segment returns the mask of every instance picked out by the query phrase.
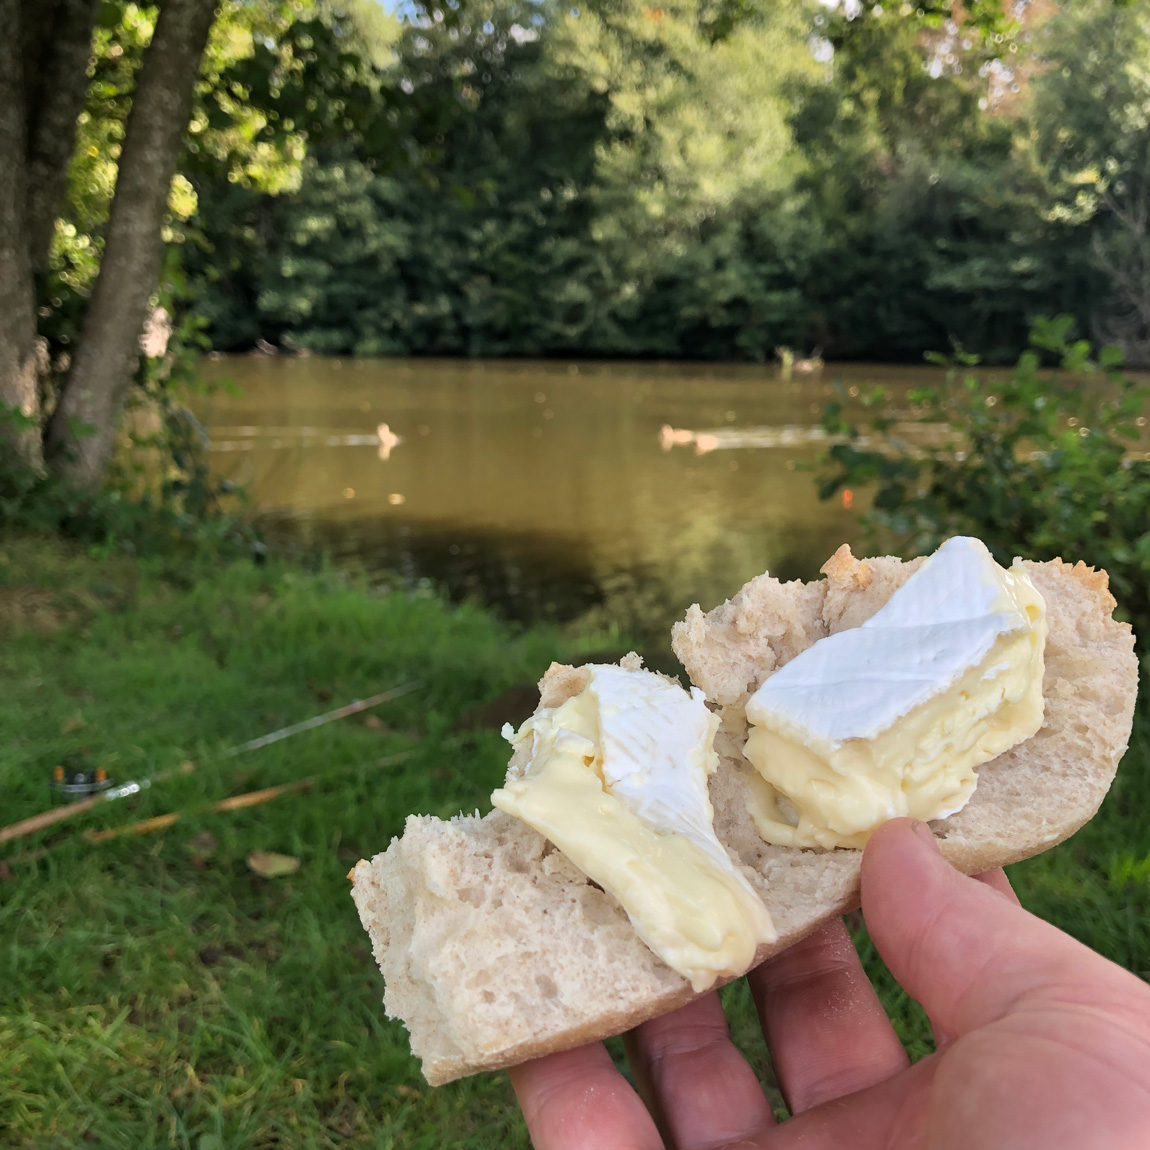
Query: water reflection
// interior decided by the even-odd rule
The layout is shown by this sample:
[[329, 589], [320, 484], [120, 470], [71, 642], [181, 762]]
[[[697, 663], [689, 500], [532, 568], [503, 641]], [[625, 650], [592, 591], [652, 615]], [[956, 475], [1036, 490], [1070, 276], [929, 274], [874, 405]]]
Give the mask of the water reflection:
[[[665, 639], [667, 626], [693, 601], [712, 606], [765, 568], [782, 577], [811, 577], [836, 546], [855, 537], [855, 517], [840, 505], [818, 503], [809, 468], [825, 448], [817, 420], [835, 379], [916, 387], [931, 377], [928, 369], [826, 369], [819, 378], [783, 379], [775, 369], [747, 366], [249, 358], [236, 357], [205, 364], [208, 378], [233, 380], [241, 393], [218, 392], [203, 411], [212, 433], [213, 464], [219, 472], [248, 485], [272, 535], [400, 573], [405, 580], [435, 579], [457, 597], [475, 597], [518, 619], [571, 619], [585, 614], [638, 635]], [[667, 441], [667, 434], [692, 428], [691, 439]]]

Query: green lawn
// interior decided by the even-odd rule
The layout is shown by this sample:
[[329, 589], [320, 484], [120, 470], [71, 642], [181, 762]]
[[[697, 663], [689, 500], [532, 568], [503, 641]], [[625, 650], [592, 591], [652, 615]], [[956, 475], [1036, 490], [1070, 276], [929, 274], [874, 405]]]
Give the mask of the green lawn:
[[[502, 775], [507, 749], [494, 731], [453, 732], [459, 715], [519, 682], [536, 679], [552, 656], [577, 658], [592, 646], [551, 632], [514, 633], [477, 610], [448, 608], [432, 596], [395, 593], [337, 573], [235, 565], [217, 568], [88, 557], [44, 541], [0, 538], [0, 824], [31, 815], [47, 805], [47, 773], [67, 756], [83, 756], [124, 780], [195, 760], [199, 769], [37, 837], [0, 848], [0, 1143], [6, 1147], [325, 1147], [523, 1147], [527, 1143], [504, 1076], [490, 1075], [431, 1091], [423, 1084], [401, 1028], [382, 1016], [380, 979], [348, 894], [347, 871], [354, 860], [383, 848], [411, 810], [445, 816], [479, 806]], [[1026, 904], [1145, 977], [1150, 974], [1150, 748], [1142, 733], [1102, 814], [1069, 844], [1013, 869]], [[241, 756], [222, 760], [222, 748], [411, 679], [422, 689], [373, 712], [382, 722], [351, 718]], [[196, 813], [209, 800], [313, 775], [323, 776], [310, 791], [232, 813]], [[162, 833], [90, 843], [82, 833], [178, 809], [190, 813]], [[770, 1073], [743, 986], [725, 991], [735, 1031], [767, 1080]], [[904, 1038], [917, 1053], [928, 1047], [926, 1026], [873, 963]], [[293, 876], [268, 880], [251, 873], [245, 859], [256, 848], [292, 855], [302, 864]], [[379, 766], [381, 757], [412, 751], [402, 764]]]

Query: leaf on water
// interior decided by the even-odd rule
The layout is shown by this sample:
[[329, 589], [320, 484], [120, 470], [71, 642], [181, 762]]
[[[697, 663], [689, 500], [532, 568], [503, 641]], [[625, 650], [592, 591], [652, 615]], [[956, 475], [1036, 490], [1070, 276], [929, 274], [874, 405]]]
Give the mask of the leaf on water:
[[266, 878], [274, 878], [294, 874], [300, 868], [300, 860], [294, 857], [261, 850], [255, 850], [247, 857], [247, 864], [254, 873]]

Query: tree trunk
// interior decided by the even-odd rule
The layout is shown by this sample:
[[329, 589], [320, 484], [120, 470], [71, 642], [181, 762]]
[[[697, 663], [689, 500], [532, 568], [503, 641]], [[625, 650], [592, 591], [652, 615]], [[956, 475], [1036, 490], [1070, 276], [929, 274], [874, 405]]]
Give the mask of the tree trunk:
[[28, 423], [14, 423], [10, 414], [0, 415], [0, 449], [6, 458], [14, 457], [21, 463], [38, 469], [42, 466], [39, 415], [35, 297], [26, 216], [26, 148], [19, 8], [16, 0], [0, 0], [0, 401]]
[[101, 0], [56, 0], [53, 5], [40, 0], [23, 0], [24, 83], [28, 165], [28, 232], [34, 271], [41, 273], [46, 270], [56, 216], [65, 191], [68, 169], [74, 144], [76, 124], [88, 86], [87, 71], [93, 32]]
[[172, 179], [189, 118], [199, 65], [214, 15], [215, 0], [162, 0], [153, 38], [144, 58], [127, 125], [101, 264], [69, 375], [48, 428], [47, 444], [51, 463], [56, 472], [78, 483], [99, 484], [103, 479], [115, 447], [120, 415], [137, 359], [139, 338], [151, 294], [155, 289], [163, 254], [162, 228]]

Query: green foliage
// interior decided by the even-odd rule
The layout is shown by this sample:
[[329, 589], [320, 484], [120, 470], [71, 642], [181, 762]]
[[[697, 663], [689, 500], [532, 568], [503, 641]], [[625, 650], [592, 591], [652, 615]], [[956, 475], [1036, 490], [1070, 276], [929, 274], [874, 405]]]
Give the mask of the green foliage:
[[1107, 0], [1078, 0], [1052, 23], [1044, 50], [1046, 65], [1034, 83], [1035, 144], [1046, 169], [1051, 198], [1050, 218], [1088, 237], [1088, 252], [1099, 296], [1092, 323], [1097, 338], [1122, 345], [1130, 363], [1150, 364], [1150, 234], [1147, 230], [1147, 203], [1150, 196], [1150, 73], [1145, 66], [1150, 48], [1150, 6], [1143, 2], [1116, 6]]
[[620, 354], [717, 355], [734, 346], [741, 355], [763, 358], [782, 340], [801, 344], [806, 320], [800, 293], [786, 283], [782, 265], [801, 262], [806, 225], [790, 189], [796, 164], [781, 86], [812, 66], [798, 23], [779, 6], [730, 20], [723, 36], [692, 10], [653, 9], [637, 3], [570, 10], [550, 4], [473, 3], [451, 19], [415, 21], [398, 41], [396, 66], [381, 75], [375, 119], [409, 144], [406, 159], [357, 134], [315, 145], [299, 191], [270, 200], [216, 185], [201, 191], [204, 243], [191, 259], [216, 346], [239, 347], [257, 335], [293, 346], [325, 351], [517, 354], [589, 349]]
[[[912, 359], [953, 339], [996, 363], [1016, 356], [1036, 315], [1066, 312], [1099, 338], [1119, 340], [1133, 363], [1150, 358], [1150, 254], [1144, 221], [1148, 120], [1143, 60], [1150, 35], [1146, 4], [1081, 0], [1022, 30], [996, 0], [957, 7], [941, 0], [910, 7], [866, 3], [852, 19], [839, 7], [731, 0], [654, 7], [643, 0], [594, 0], [574, 8], [551, 0], [491, 0], [411, 6], [400, 23], [368, 0], [236, 0], [222, 7], [202, 76], [167, 234], [189, 272], [189, 295], [177, 304], [204, 317], [214, 347], [244, 349], [259, 339], [323, 352], [475, 354], [594, 354], [767, 359], [778, 345], [822, 348], [829, 356]], [[126, 0], [106, 2], [65, 210], [40, 304], [54, 368], [63, 369], [94, 271], [133, 79], [155, 10]]]
[[[820, 6], [809, 12], [776, 2], [652, 7], [638, 0], [570, 6], [521, 0], [478, 0], [468, 5], [411, 9], [389, 64], [366, 71], [351, 38], [356, 19], [301, 24], [311, 49], [291, 48], [295, 71], [276, 62], [295, 32], [245, 58], [234, 74], [272, 124], [296, 124], [307, 100], [307, 158], [298, 187], [276, 197], [205, 174], [194, 181], [200, 204], [191, 277], [215, 347], [240, 349], [258, 338], [319, 351], [500, 355], [563, 353], [766, 359], [778, 345], [821, 347], [832, 356], [912, 359], [955, 338], [994, 362], [1016, 356], [1036, 315], [1068, 312], [1086, 329], [1111, 291], [1094, 224], [1109, 210], [1099, 195], [1077, 215], [1060, 209], [1066, 180], [1049, 125], [1109, 116], [1110, 134], [1138, 135], [1137, 119], [1108, 107], [1118, 81], [1084, 90], [1054, 84], [997, 3], [978, 4], [956, 24], [949, 4], [870, 7], [856, 19]], [[1007, 59], [1040, 96], [988, 113], [991, 77], [1010, 76], [997, 57]], [[1069, 13], [1056, 15], [1057, 36], [1030, 35], [1037, 52], [1087, 51]], [[1132, 61], [1143, 38], [1123, 47]]]
[[201, 439], [203, 432], [184, 409], [167, 414], [162, 435], [169, 441], [172, 461], [160, 486], [139, 494], [127, 493], [114, 485], [97, 490], [77, 488], [55, 477], [13, 467], [9, 461], [0, 462], [0, 527], [69, 538], [86, 544], [96, 553], [108, 551], [147, 555], [260, 555], [265, 549], [244, 514], [241, 494], [228, 483], [211, 478], [202, 462]]
[[[1071, 340], [1071, 319], [1038, 322], [1031, 336], [1032, 345], [1005, 379], [974, 371], [976, 357], [960, 354], [949, 360], [946, 386], [914, 391], [908, 396], [916, 429], [901, 436], [881, 391], [864, 397], [864, 404], [878, 413], [866, 421], [837, 400], [826, 409], [826, 431], [846, 440], [833, 446], [819, 494], [826, 499], [845, 486], [874, 489], [869, 525], [892, 537], [901, 554], [929, 553], [950, 534], [980, 536], [1004, 565], [1019, 553], [1033, 559], [1083, 560], [1108, 571], [1114, 595], [1144, 641], [1150, 633], [1150, 455], [1145, 451], [1148, 390], [1122, 373], [1121, 354], [1111, 347], [1094, 354], [1087, 340]], [[1054, 357], [1060, 365], [1052, 374], [1041, 367], [1042, 357]]]
[[[1034, 316], [1066, 311], [1084, 320], [1098, 285], [1087, 267], [1086, 240], [1065, 222], [1047, 219], [1049, 196], [1040, 162], [1026, 146], [1025, 119], [983, 113], [987, 84], [949, 66], [933, 76], [925, 65], [922, 27], [916, 18], [887, 11], [881, 18], [825, 20], [820, 29], [835, 46], [833, 82], [807, 86], [796, 103], [795, 134], [810, 167], [803, 179], [812, 214], [824, 223], [825, 239], [805, 289], [816, 303], [820, 341], [840, 357], [918, 359], [925, 351], [957, 340], [994, 362], [1008, 361], [1024, 346]], [[960, 50], [958, 60], [974, 65]]]
[[[16, 530], [63, 537], [83, 543], [95, 552], [192, 557], [262, 556], [266, 549], [248, 518], [242, 490], [212, 475], [207, 463], [207, 432], [179, 400], [179, 379], [187, 386], [200, 350], [195, 343], [176, 341], [171, 354], [160, 360], [140, 359], [140, 376], [131, 401], [123, 443], [106, 485], [96, 489], [77, 487], [52, 474], [36, 472], [7, 457], [0, 457], [0, 530]], [[0, 403], [0, 421], [23, 425], [35, 422]]]

